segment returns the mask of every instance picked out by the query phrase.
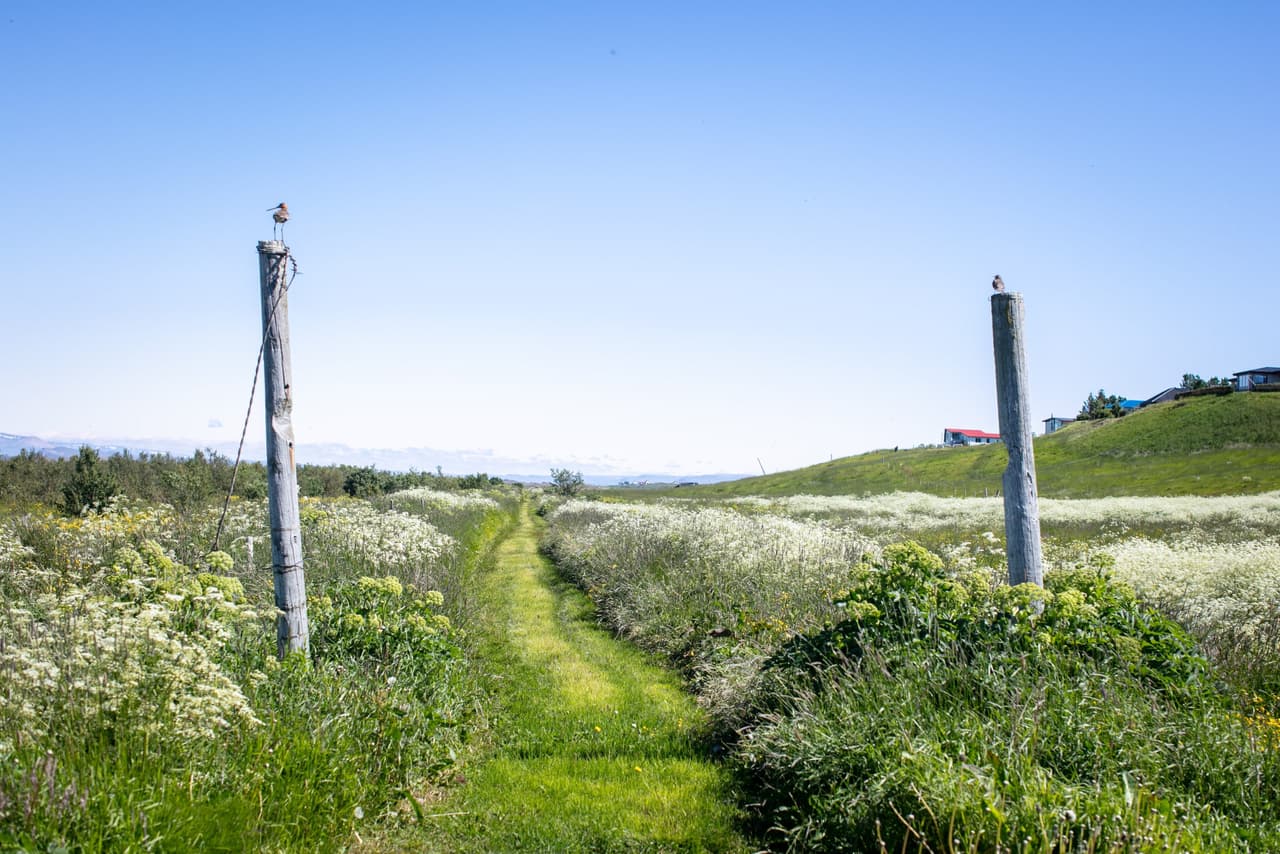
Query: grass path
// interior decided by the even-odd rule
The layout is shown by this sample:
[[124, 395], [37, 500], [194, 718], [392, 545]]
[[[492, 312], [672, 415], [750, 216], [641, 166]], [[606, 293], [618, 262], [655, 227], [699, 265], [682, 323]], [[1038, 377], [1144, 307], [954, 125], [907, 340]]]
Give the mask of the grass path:
[[591, 602], [563, 580], [537, 548], [542, 523], [524, 502], [513, 531], [497, 545], [492, 567], [478, 577], [486, 615], [479, 647], [493, 681], [490, 715], [490, 749], [468, 769], [466, 782], [426, 811], [431, 848], [446, 851], [646, 852], [651, 851], [723, 852], [751, 850], [733, 829], [734, 810], [722, 770], [707, 760], [696, 736], [702, 724], [701, 713], [675, 677], [634, 648], [615, 639], [595, 622]]

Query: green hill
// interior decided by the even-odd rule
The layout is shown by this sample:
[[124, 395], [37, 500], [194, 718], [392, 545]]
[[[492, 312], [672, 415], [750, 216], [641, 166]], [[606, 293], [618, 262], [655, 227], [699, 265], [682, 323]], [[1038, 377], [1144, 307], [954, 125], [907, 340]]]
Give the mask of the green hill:
[[[1117, 420], [1078, 422], [1034, 441], [1039, 492], [1046, 497], [1091, 497], [1125, 495], [1215, 495], [1265, 492], [1280, 489], [1280, 394], [1245, 393], [1218, 397], [1191, 398], [1148, 407]], [[796, 470], [714, 485], [682, 488], [679, 494], [700, 496], [881, 493], [896, 491], [920, 491], [944, 496], [997, 494], [1008, 455], [1003, 445], [870, 452]]]

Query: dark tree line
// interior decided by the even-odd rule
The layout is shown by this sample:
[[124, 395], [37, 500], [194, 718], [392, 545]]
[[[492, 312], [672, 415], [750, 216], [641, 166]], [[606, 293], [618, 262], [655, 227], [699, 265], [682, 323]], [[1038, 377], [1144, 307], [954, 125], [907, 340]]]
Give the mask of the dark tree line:
[[[58, 507], [71, 514], [77, 514], [86, 507], [98, 508], [113, 495], [122, 494], [147, 501], [168, 503], [181, 511], [192, 509], [226, 493], [230, 486], [233, 461], [212, 450], [195, 450], [191, 457], [183, 458], [166, 454], [132, 453], [126, 450], [103, 458], [92, 447], [82, 446], [75, 458], [51, 459], [29, 450], [0, 460], [0, 502], [12, 505], [41, 504]], [[266, 495], [266, 471], [261, 463], [242, 463], [236, 479], [236, 494], [247, 499]]]
[[1081, 421], [1123, 417], [1127, 411], [1123, 406], [1124, 399], [1116, 395], [1107, 395], [1104, 389], [1099, 389], [1097, 393], [1088, 396], [1076, 418]]
[[503, 483], [502, 479], [482, 473], [453, 477], [438, 473], [418, 472], [396, 473], [377, 470], [373, 467], [354, 468], [350, 467], [332, 467], [347, 469], [341, 488], [342, 492], [350, 496], [366, 498], [421, 486], [428, 486], [439, 489], [479, 489]]
[[1231, 377], [1220, 377], [1214, 376], [1206, 380], [1201, 377], [1198, 374], [1189, 373], [1182, 375], [1181, 387], [1193, 390], [1211, 387], [1229, 386], [1232, 382]]
[[[1107, 395], [1102, 388], [1095, 394], [1089, 394], [1075, 420], [1092, 420], [1123, 417], [1128, 411], [1122, 406], [1125, 399], [1115, 395]], [[1194, 390], [1212, 387], [1230, 386], [1232, 381], [1230, 377], [1222, 377], [1214, 376], [1206, 380], [1194, 373], [1183, 373], [1179, 384], [1180, 388]]]
[[[0, 458], [0, 504], [11, 506], [46, 505], [76, 516], [87, 507], [98, 509], [114, 495], [121, 494], [151, 502], [163, 502], [184, 513], [224, 497], [230, 487], [234, 461], [214, 450], [195, 450], [190, 457], [122, 451], [103, 459], [92, 447], [83, 446], [75, 457], [54, 460], [27, 449], [12, 457]], [[442, 489], [482, 488], [502, 481], [482, 473], [457, 477], [425, 472], [394, 473], [348, 465], [300, 465], [296, 471], [302, 496], [333, 497], [344, 495], [367, 497], [424, 485]], [[266, 466], [257, 462], [242, 462], [235, 478], [235, 494], [248, 500], [267, 496]]]

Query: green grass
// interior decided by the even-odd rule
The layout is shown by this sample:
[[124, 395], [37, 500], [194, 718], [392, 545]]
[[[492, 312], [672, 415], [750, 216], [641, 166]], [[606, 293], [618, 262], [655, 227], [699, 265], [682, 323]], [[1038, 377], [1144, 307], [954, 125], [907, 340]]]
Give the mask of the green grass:
[[[0, 851], [318, 851], [345, 850], [354, 839], [397, 825], [406, 793], [449, 773], [470, 729], [479, 692], [456, 622], [470, 613], [425, 584], [461, 591], [453, 576], [468, 573], [472, 558], [463, 550], [437, 550], [438, 532], [402, 517], [376, 542], [356, 543], [349, 525], [390, 518], [359, 502], [327, 502], [304, 511], [311, 632], [311, 656], [277, 661], [267, 549], [248, 562], [246, 535], [265, 541], [264, 505], [234, 506], [226, 554], [204, 556], [217, 511], [180, 521], [168, 511], [140, 504], [71, 520], [32, 513], [0, 522]], [[435, 513], [462, 543], [480, 547], [512, 515], [493, 506], [478, 512]]]
[[478, 579], [485, 615], [478, 629], [478, 654], [489, 666], [488, 737], [464, 772], [466, 782], [433, 794], [423, 809], [423, 828], [385, 842], [389, 847], [422, 845], [449, 852], [542, 851], [749, 851], [734, 829], [736, 813], [722, 768], [710, 762], [700, 735], [705, 725], [701, 712], [674, 676], [639, 650], [616, 639], [599, 626], [589, 600], [561, 578], [537, 549], [542, 525], [523, 505], [518, 526], [493, 554], [493, 568]]
[[877, 561], [852, 578], [846, 601], [849, 618], [823, 631], [798, 637], [781, 647], [765, 666], [758, 721], [735, 753], [777, 846], [814, 851], [872, 850], [872, 840], [884, 839], [891, 850], [976, 852], [1005, 849], [1022, 852], [1101, 851], [1274, 851], [1280, 842], [1280, 757], [1272, 725], [1242, 708], [1233, 692], [1222, 690], [1211, 666], [1177, 625], [1137, 602], [1132, 590], [1088, 569], [1051, 574], [1047, 589], [994, 585], [988, 572], [948, 573], [940, 560], [914, 544], [887, 547]]
[[[1257, 493], [1280, 489], [1280, 394], [1252, 393], [1190, 399], [1152, 406], [1117, 420], [1077, 423], [1034, 441], [1038, 484], [1041, 496], [1071, 498], [1123, 495], [1219, 495]], [[918, 491], [940, 495], [977, 496], [998, 494], [1008, 454], [1002, 445], [877, 451], [787, 472], [713, 485], [681, 488], [681, 497], [808, 494], [827, 495]]]
[[1018, 852], [1022, 854], [1153, 851], [1280, 851], [1280, 719], [1265, 652], [1275, 635], [1238, 636], [1239, 657], [1262, 664], [1256, 673], [1211, 664], [1179, 626], [1138, 601], [1132, 589], [1107, 579], [1104, 556], [1047, 574], [1048, 590], [1007, 586], [1003, 566], [965, 562], [951, 568], [915, 544], [887, 545], [841, 563], [829, 559], [843, 550], [823, 523], [784, 524], [715, 508], [669, 505], [636, 513], [598, 501], [565, 505], [551, 515], [549, 543], [563, 570], [591, 592], [614, 627], [685, 668], [706, 709], [733, 734], [725, 743], [752, 825], [770, 851]]

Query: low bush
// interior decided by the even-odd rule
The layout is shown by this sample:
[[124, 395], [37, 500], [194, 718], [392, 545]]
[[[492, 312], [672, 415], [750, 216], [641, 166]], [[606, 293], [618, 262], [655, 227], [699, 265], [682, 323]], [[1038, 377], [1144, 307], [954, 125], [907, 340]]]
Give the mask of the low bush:
[[1280, 845], [1280, 737], [1265, 716], [1250, 716], [1213, 680], [1212, 669], [1179, 626], [1137, 601], [1131, 589], [1093, 568], [1051, 574], [1047, 588], [1002, 585], [985, 570], [953, 575], [930, 553], [911, 543], [886, 547], [880, 556], [857, 567], [837, 601], [849, 616], [825, 630], [795, 637], [767, 660], [758, 683], [755, 712], [732, 758], [762, 827], [777, 848], [811, 851], [888, 850], [937, 851], [1271, 851]]

